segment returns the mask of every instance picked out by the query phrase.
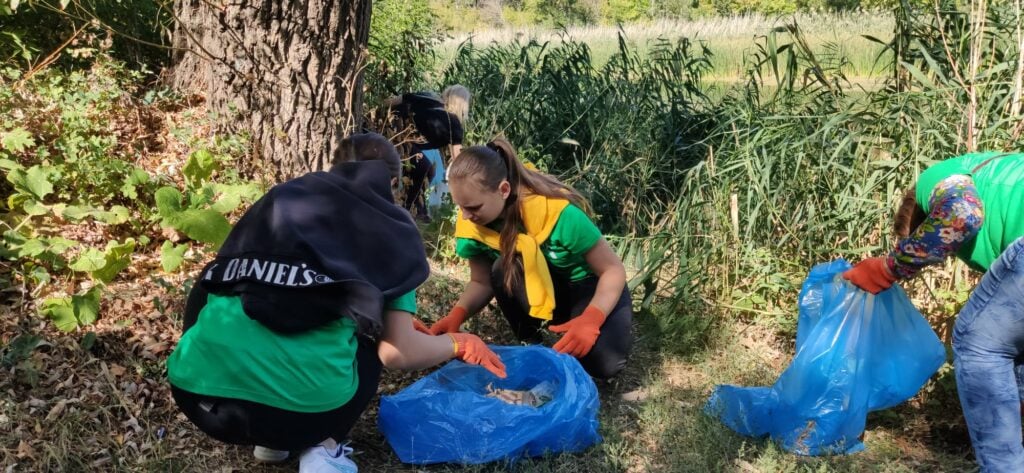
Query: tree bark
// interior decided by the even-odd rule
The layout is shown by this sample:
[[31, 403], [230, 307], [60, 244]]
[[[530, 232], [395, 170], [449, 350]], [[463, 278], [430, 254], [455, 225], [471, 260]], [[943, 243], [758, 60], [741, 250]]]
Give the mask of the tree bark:
[[363, 90], [362, 75], [370, 26], [371, 0], [178, 0], [175, 5], [177, 25], [172, 39], [177, 52], [170, 79], [179, 91], [204, 95], [209, 106], [231, 130], [250, 135], [259, 158], [273, 165], [283, 178], [329, 167], [343, 137], [358, 129], [361, 123]]

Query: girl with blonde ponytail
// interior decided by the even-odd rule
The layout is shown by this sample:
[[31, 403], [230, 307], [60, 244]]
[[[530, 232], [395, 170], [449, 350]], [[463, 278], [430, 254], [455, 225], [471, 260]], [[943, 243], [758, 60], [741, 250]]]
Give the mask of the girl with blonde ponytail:
[[625, 286], [625, 271], [622, 263], [587, 214], [590, 205], [578, 192], [551, 176], [525, 167], [508, 141], [497, 138], [486, 145], [466, 148], [452, 163], [448, 175], [451, 195], [460, 212], [456, 224], [456, 253], [470, 262], [471, 280], [453, 309], [429, 329], [432, 334], [458, 332], [465, 320], [495, 298], [504, 316], [519, 339], [539, 343], [545, 321], [549, 330], [563, 335], [552, 347], [557, 351], [575, 356], [593, 377], [611, 378], [624, 367], [632, 344], [632, 320], [631, 297]]

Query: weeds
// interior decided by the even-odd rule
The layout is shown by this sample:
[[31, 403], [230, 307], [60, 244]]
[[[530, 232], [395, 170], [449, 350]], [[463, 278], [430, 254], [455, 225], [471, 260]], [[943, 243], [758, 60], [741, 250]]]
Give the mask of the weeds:
[[226, 165], [245, 147], [238, 138], [191, 139], [189, 159], [182, 168], [161, 172], [153, 163], [166, 145], [153, 138], [160, 133], [162, 112], [155, 105], [140, 104], [134, 96], [141, 75], [106, 57], [99, 57], [88, 72], [64, 74], [54, 70], [37, 74], [25, 82], [14, 83], [15, 74], [9, 70], [0, 86], [0, 165], [6, 172], [6, 180], [0, 186], [3, 203], [0, 225], [3, 231], [0, 258], [11, 264], [12, 282], [39, 301], [36, 308], [64, 331], [90, 325], [99, 317], [104, 288], [132, 263], [133, 255], [143, 252], [152, 244], [162, 243], [162, 265], [165, 271], [177, 270], [193, 246], [192, 241], [217, 246], [231, 228], [227, 216], [261, 195], [259, 185], [240, 181], [238, 173]]
[[[862, 91], [848, 79], [849, 60], [837, 43], [814, 48], [797, 22], [780, 26], [759, 37], [743, 62], [743, 80], [716, 98], [706, 93], [716, 54], [706, 44], [685, 39], [655, 41], [646, 53], [637, 52], [620, 32], [617, 50], [598, 68], [588, 45], [565, 36], [557, 41], [493, 44], [482, 49], [469, 42], [460, 47], [443, 75], [444, 83], [461, 82], [476, 93], [470, 133], [476, 141], [503, 132], [522, 149], [524, 156], [583, 190], [593, 200], [600, 226], [613, 236], [621, 255], [637, 272], [630, 285], [646, 290], [640, 299], [678, 305], [683, 300], [706, 299], [725, 312], [769, 321], [785, 333], [793, 333], [795, 291], [810, 265], [840, 256], [854, 259], [887, 249], [892, 242], [887, 230], [897, 195], [930, 162], [974, 149], [1011, 149], [1018, 144], [1020, 81], [1014, 77], [1020, 52], [1016, 41], [1016, 17], [1011, 8], [990, 6], [982, 20], [966, 21], [967, 13], [945, 6], [932, 13], [903, 8], [895, 35], [878, 59], [892, 62], [885, 88]], [[917, 293], [927, 307], [939, 302], [926, 293]]]

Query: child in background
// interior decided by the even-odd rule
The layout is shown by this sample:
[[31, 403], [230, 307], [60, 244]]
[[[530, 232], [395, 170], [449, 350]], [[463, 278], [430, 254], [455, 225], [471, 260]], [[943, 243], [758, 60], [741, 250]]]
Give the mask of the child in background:
[[[404, 206], [420, 220], [429, 221], [429, 214], [436, 212], [448, 190], [443, 153], [454, 159], [461, 151], [465, 132], [463, 128], [468, 118], [471, 97], [468, 89], [457, 84], [445, 88], [439, 97], [432, 92], [417, 92], [389, 98], [385, 103], [400, 118], [412, 121], [418, 138], [410, 151], [410, 176]], [[420, 163], [424, 158], [430, 164], [429, 172], [426, 163]], [[423, 191], [427, 192], [426, 198], [420, 198]], [[422, 182], [428, 178], [430, 182]]]
[[[408, 184], [405, 189], [404, 207], [417, 218], [423, 221], [430, 221], [427, 202], [433, 207], [439, 206], [446, 191], [444, 163], [440, 150], [447, 149], [460, 150], [464, 135], [461, 120], [455, 115], [447, 111], [443, 102], [431, 93], [419, 92], [403, 94], [401, 98], [395, 98], [389, 101], [389, 105], [400, 117], [413, 123], [414, 133], [410, 138], [413, 142], [408, 154], [409, 158], [409, 169]], [[458, 99], [463, 96], [454, 92], [451, 97]], [[429, 190], [430, 198], [424, 195]]]

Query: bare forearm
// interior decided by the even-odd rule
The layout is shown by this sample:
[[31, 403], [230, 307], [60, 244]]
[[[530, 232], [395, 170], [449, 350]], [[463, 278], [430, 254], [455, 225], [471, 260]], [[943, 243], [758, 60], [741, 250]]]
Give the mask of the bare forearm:
[[453, 340], [447, 335], [433, 336], [417, 331], [413, 328], [412, 316], [408, 313], [400, 311], [390, 311], [385, 314], [386, 319], [385, 334], [378, 346], [378, 355], [384, 365], [392, 369], [415, 370], [433, 366], [452, 358], [454, 354]]
[[396, 346], [386, 341], [382, 341], [378, 349], [381, 360], [388, 368], [406, 370], [417, 370], [431, 367], [451, 359], [454, 353], [452, 339], [447, 335], [433, 336], [417, 332], [407, 335], [409, 339], [404, 349], [400, 349]]
[[598, 278], [598, 283], [590, 305], [595, 307], [607, 315], [617, 304], [626, 283], [625, 269], [621, 260], [612, 250], [608, 243], [602, 238], [587, 252], [586, 257], [587, 262]]
[[617, 304], [625, 284], [625, 274], [624, 270], [617, 268], [611, 268], [604, 272], [599, 278], [595, 293], [590, 304], [600, 310], [605, 314], [609, 314]]
[[459, 299], [456, 305], [464, 308], [471, 315], [480, 311], [493, 297], [493, 291], [489, 285], [478, 281], [470, 281], [467, 285], [462, 295]]

